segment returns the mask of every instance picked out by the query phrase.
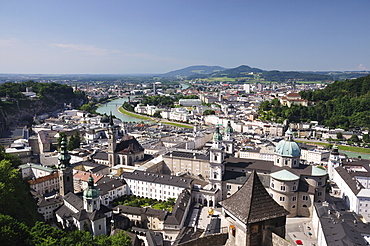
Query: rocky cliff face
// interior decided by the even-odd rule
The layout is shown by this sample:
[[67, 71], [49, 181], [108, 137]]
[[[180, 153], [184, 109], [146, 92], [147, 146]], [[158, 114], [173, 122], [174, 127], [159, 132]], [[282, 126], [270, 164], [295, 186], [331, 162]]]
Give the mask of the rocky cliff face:
[[26, 121], [31, 124], [34, 116], [50, 112], [54, 112], [63, 109], [65, 104], [69, 104], [70, 103], [74, 106], [80, 106], [83, 102], [77, 99], [67, 99], [57, 101], [49, 98], [46, 98], [42, 100], [28, 100], [16, 101], [9, 105], [3, 105], [0, 109], [0, 133], [4, 130], [22, 121]]

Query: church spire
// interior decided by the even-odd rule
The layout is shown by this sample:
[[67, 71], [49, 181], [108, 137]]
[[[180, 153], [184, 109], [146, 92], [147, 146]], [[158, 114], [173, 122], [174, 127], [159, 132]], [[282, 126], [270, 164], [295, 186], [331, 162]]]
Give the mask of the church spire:
[[67, 141], [65, 136], [63, 137], [62, 138], [61, 145], [61, 149], [58, 158], [58, 164], [59, 188], [59, 192], [61, 196], [65, 196], [66, 194], [70, 192], [74, 193], [73, 174], [73, 170], [70, 164], [71, 157], [68, 152], [67, 149]]
[[59, 163], [58, 167], [61, 169], [64, 169], [68, 167], [70, 167], [70, 163], [71, 157], [68, 152], [67, 149], [67, 141], [65, 136], [62, 137], [61, 145], [60, 150], [61, 148], [58, 158]]

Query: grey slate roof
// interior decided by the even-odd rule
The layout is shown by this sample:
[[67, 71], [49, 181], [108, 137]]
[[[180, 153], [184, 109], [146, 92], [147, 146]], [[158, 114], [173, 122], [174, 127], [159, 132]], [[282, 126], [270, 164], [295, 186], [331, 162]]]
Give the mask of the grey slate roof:
[[63, 203], [63, 201], [61, 197], [54, 197], [56, 198], [51, 198], [47, 199], [41, 198], [39, 199], [37, 205], [39, 208], [48, 206], [57, 204], [62, 203]]
[[116, 149], [113, 151], [116, 153], [122, 153], [127, 154], [136, 153], [144, 151], [144, 149], [136, 139], [135, 137], [128, 135], [124, 135], [126, 136], [123, 136], [119, 143], [116, 145]]
[[262, 160], [248, 159], [231, 157], [226, 159], [225, 160], [226, 169], [231, 170], [229, 169], [236, 168], [244, 168], [251, 171], [256, 170], [260, 172], [265, 172], [270, 173], [270, 172], [274, 165], [273, 161], [266, 161]]
[[322, 229], [326, 242], [330, 245], [346, 246], [353, 245], [367, 245], [362, 235], [366, 235], [370, 234], [370, 226], [362, 222], [354, 212], [339, 211], [335, 211], [334, 207], [331, 204], [315, 203], [316, 212], [317, 212]]
[[125, 185], [126, 184], [125, 180], [119, 179], [114, 178], [112, 179], [108, 177], [103, 177], [97, 182], [97, 186], [96, 187], [99, 191], [101, 196], [108, 194], [108, 192], [112, 190], [118, 188], [116, 187], [121, 187]]
[[165, 154], [166, 157], [170, 157], [172, 154], [172, 158], [173, 157], [185, 158], [194, 159], [195, 156], [195, 159], [209, 160], [209, 154], [204, 154], [191, 152], [179, 151], [173, 151]]
[[68, 194], [64, 196], [64, 201], [69, 203], [70, 204], [79, 211], [81, 211], [83, 208], [83, 203], [82, 199], [73, 193], [71, 192], [68, 193]]
[[108, 160], [108, 154], [109, 153], [100, 151], [96, 153], [93, 157], [95, 159], [104, 160]]
[[341, 166], [335, 168], [336, 171], [346, 183], [350, 188], [355, 195], [356, 195], [364, 188], [360, 182], [357, 182], [353, 175]]
[[221, 206], [245, 224], [258, 222], [288, 215], [290, 213], [285, 210], [282, 206], [278, 205], [268, 193], [261, 182], [257, 175], [256, 171], [254, 170], [242, 187], [238, 191], [228, 198], [220, 202]]
[[62, 205], [62, 206], [54, 212], [60, 217], [67, 220], [72, 217], [73, 211], [70, 209], [65, 205]]
[[188, 190], [183, 190], [182, 192], [177, 199], [173, 209], [172, 214], [165, 219], [165, 224], [178, 225], [180, 225], [182, 221], [184, 216], [186, 216], [185, 212], [189, 202], [191, 201], [191, 195]]
[[128, 214], [141, 215], [143, 214], [158, 218], [158, 219], [163, 221], [165, 218], [168, 212], [164, 210], [159, 210], [151, 208], [142, 208], [130, 206], [118, 205], [112, 209], [116, 211], [119, 209], [120, 214], [121, 213]]

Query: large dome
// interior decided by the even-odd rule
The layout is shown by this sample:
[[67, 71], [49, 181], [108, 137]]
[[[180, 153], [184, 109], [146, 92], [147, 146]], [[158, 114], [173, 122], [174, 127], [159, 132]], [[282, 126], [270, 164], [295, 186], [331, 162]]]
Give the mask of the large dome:
[[301, 155], [301, 151], [299, 146], [296, 142], [292, 140], [292, 132], [288, 129], [286, 133], [287, 135], [287, 139], [281, 140], [277, 145], [275, 148], [275, 154], [286, 157], [298, 157]]

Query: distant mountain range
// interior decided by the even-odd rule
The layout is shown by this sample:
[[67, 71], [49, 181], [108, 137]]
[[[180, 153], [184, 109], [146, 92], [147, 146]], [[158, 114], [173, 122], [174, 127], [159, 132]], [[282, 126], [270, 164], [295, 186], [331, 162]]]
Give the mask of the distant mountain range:
[[168, 77], [187, 77], [188, 79], [205, 78], [219, 77], [238, 78], [248, 77], [253, 78], [255, 73], [261, 74], [259, 76], [267, 81], [282, 82], [289, 80], [310, 81], [327, 81], [351, 79], [365, 76], [370, 73], [365, 71], [339, 72], [335, 72], [331, 71], [325, 72], [310, 72], [288, 71], [281, 71], [275, 70], [269, 71], [251, 67], [246, 65], [242, 65], [235, 68], [228, 69], [218, 66], [208, 66], [203, 65], [199, 66], [192, 66], [177, 70], [169, 72], [158, 76]]
[[197, 66], [192, 66], [177, 70], [166, 73], [161, 75], [161, 76], [166, 77], [174, 77], [179, 76], [184, 77], [201, 74], [206, 75], [204, 74], [209, 74], [225, 70], [225, 68], [218, 66], [210, 66], [201, 65]]

